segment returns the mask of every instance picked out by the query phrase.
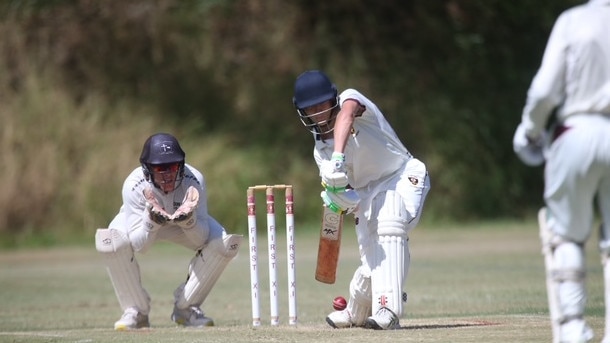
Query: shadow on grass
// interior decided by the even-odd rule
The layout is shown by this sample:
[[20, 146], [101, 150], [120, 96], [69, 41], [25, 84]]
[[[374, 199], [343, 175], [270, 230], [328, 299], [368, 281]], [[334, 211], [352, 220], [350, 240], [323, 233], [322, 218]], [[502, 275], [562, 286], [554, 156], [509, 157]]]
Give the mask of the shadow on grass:
[[491, 322], [487, 321], [475, 321], [471, 322], [464, 323], [442, 324], [433, 324], [411, 325], [401, 326], [399, 330], [416, 330], [445, 329], [466, 327], [489, 326], [495, 325], [499, 325], [500, 323]]

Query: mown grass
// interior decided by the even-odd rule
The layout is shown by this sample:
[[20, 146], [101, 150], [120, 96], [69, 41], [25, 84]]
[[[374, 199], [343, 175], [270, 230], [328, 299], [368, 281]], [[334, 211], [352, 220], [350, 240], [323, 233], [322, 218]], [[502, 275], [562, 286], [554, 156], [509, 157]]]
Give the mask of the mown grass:
[[[111, 327], [121, 314], [110, 283], [92, 243], [88, 246], [39, 250], [24, 250], [0, 253], [0, 342], [297, 342], [377, 341], [386, 342], [550, 342], [550, 334], [542, 259], [538, 243], [537, 230], [534, 223], [499, 223], [485, 225], [436, 228], [422, 226], [412, 233], [410, 241], [412, 261], [407, 287], [409, 297], [401, 330], [385, 332], [360, 329], [334, 330], [325, 324], [324, 317], [331, 309], [331, 300], [338, 295], [346, 295], [351, 274], [358, 263], [353, 231], [347, 227], [342, 247], [338, 281], [333, 285], [320, 284], [313, 279], [317, 241], [313, 228], [297, 227], [298, 326], [287, 326], [287, 296], [280, 296], [281, 325], [277, 327], [268, 327], [268, 290], [265, 268], [261, 268], [262, 306], [263, 327], [251, 327], [251, 317], [247, 247], [243, 245], [238, 256], [229, 266], [204, 304], [205, 312], [215, 319], [216, 326], [205, 330], [176, 328], [170, 320], [173, 289], [185, 276], [191, 253], [173, 245], [159, 242], [147, 255], [138, 255], [145, 286], [152, 296], [151, 329], [134, 332], [114, 332]], [[603, 292], [602, 273], [593, 243], [587, 247], [589, 299], [587, 317], [599, 340], [603, 334]], [[284, 262], [280, 266], [280, 292], [286, 292]], [[265, 250], [260, 248], [260, 266], [266, 266]], [[259, 244], [264, 244], [266, 237], [259, 237]], [[282, 242], [281, 236], [278, 240], [282, 252]], [[282, 253], [280, 261], [286, 261]]]

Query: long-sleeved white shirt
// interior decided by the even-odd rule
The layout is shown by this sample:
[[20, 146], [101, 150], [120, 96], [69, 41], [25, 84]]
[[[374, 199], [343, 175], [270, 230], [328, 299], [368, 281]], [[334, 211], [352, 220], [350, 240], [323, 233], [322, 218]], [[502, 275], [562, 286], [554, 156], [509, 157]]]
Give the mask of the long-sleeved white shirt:
[[568, 117], [580, 114], [603, 114], [610, 115], [610, 0], [591, 0], [587, 3], [564, 11], [555, 22], [546, 47], [541, 65], [528, 90], [526, 104], [521, 115], [527, 137], [538, 137], [544, 129], [551, 114], [556, 108], [558, 122], [564, 122]]

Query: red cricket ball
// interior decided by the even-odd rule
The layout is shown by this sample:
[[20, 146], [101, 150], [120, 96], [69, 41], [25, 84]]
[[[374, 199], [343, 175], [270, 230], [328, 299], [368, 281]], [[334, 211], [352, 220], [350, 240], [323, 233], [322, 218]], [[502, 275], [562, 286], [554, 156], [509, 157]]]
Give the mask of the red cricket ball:
[[347, 302], [345, 298], [341, 296], [337, 296], [339, 297], [334, 298], [333, 303], [333, 308], [338, 311], [344, 310], [346, 308], [347, 304]]

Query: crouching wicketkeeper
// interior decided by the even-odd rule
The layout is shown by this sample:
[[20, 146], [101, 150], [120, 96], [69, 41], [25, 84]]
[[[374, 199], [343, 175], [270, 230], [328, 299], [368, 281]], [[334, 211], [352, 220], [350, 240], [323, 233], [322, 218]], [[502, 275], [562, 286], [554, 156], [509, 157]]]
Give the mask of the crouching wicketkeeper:
[[145, 142], [140, 159], [141, 165], [126, 178], [122, 190], [123, 205], [107, 229], [98, 229], [95, 237], [97, 250], [105, 257], [106, 267], [123, 313], [122, 317], [113, 325], [116, 331], [149, 327], [150, 297], [142, 285], [138, 262], [135, 258], [135, 252], [145, 253], [156, 240], [167, 240], [183, 246], [196, 252], [188, 267], [188, 277], [174, 292], [175, 303], [171, 318], [175, 323], [185, 326], [213, 326], [213, 320], [205, 316], [200, 307], [229, 262], [235, 257], [242, 239], [241, 235], [228, 235], [225, 230], [207, 211], [206, 187], [202, 173], [185, 163], [185, 154], [175, 137], [169, 134], [161, 133], [150, 136]]

